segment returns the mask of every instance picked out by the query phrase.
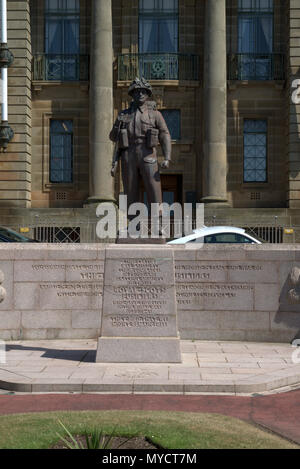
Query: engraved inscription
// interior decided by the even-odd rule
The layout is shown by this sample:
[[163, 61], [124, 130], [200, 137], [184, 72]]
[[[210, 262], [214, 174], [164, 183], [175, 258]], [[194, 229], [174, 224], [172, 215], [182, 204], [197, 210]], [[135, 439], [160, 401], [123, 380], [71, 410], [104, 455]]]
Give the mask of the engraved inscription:
[[128, 316], [114, 316], [109, 319], [111, 319], [111, 325], [113, 326], [130, 328], [131, 327], [137, 328], [144, 327], [168, 327], [168, 317], [151, 317], [140, 316], [136, 317]]
[[222, 284], [195, 283], [187, 285], [181, 283], [176, 286], [177, 305], [183, 309], [190, 309], [196, 307], [208, 308], [213, 307], [212, 309], [225, 307], [232, 309], [251, 309], [253, 306], [254, 286], [247, 284]]
[[210, 281], [221, 282], [226, 280], [226, 276], [227, 272], [257, 272], [262, 270], [262, 266], [257, 264], [240, 264], [236, 265], [216, 264], [211, 264], [191, 262], [183, 262], [175, 265], [175, 280], [178, 282], [185, 282]]
[[[263, 266], [258, 263], [248, 263], [238, 262], [234, 263], [218, 262], [213, 263], [189, 261], [184, 261], [179, 263], [175, 267], [176, 291], [177, 306], [183, 310], [217, 310], [221, 309], [230, 310], [252, 310], [254, 306], [254, 283], [257, 276], [264, 272]], [[253, 280], [249, 281], [253, 276]]]
[[113, 295], [112, 300], [113, 309], [123, 314], [133, 314], [131, 315], [141, 314], [150, 315], [163, 314], [167, 303], [165, 298], [167, 291], [167, 287], [153, 286], [118, 286], [112, 288]]
[[148, 284], [159, 283], [163, 281], [163, 278], [159, 264], [157, 263], [155, 259], [146, 259], [143, 258], [139, 259], [125, 259], [121, 261], [119, 265], [118, 270], [116, 277], [116, 281], [123, 282], [125, 281], [128, 284]]
[[185, 285], [179, 285], [175, 288], [177, 292], [176, 295], [179, 302], [183, 298], [208, 297], [228, 298], [232, 298], [236, 297], [238, 292], [242, 291], [249, 290], [253, 291], [253, 286], [247, 285], [233, 285], [229, 284], [225, 285], [213, 284], [192, 284], [187, 286]]
[[81, 271], [80, 275], [81, 279], [86, 280], [103, 280], [103, 273], [95, 272], [88, 272], [82, 273]]
[[210, 278], [210, 274], [208, 273], [201, 273], [195, 272], [197, 273], [186, 272], [188, 273], [175, 273], [175, 279], [178, 280], [209, 280]]
[[36, 271], [51, 270], [56, 270], [60, 269], [65, 270], [71, 270], [76, 271], [81, 270], [85, 271], [86, 270], [96, 271], [103, 270], [103, 265], [99, 264], [93, 264], [89, 265], [83, 264], [66, 264], [68, 265], [60, 264], [32, 264], [32, 269]]
[[173, 259], [160, 257], [154, 258], [121, 258], [120, 261], [108, 260], [105, 270], [105, 278], [103, 312], [103, 322], [102, 333], [110, 336], [159, 336], [177, 336], [176, 311], [176, 298]]
[[[167, 302], [164, 298], [168, 288], [164, 286], [158, 286], [163, 280], [163, 276], [158, 262], [154, 259], [137, 258], [139, 259], [125, 259], [120, 262], [117, 267], [116, 282], [126, 282], [127, 285], [121, 286], [113, 286], [112, 291], [113, 295], [112, 300], [113, 310], [125, 316], [119, 316], [117, 321], [115, 316], [111, 321], [112, 327], [164, 327], [168, 323], [153, 315], [163, 314]], [[138, 318], [135, 315], [143, 315]]]
[[[62, 263], [39, 263], [31, 264], [32, 270], [39, 281], [44, 280], [44, 283], [39, 283], [39, 287], [42, 294], [44, 292], [53, 293], [57, 298], [92, 297], [101, 297], [103, 289], [103, 276], [104, 266], [103, 262], [92, 263], [88, 262]], [[59, 272], [55, 283], [55, 272]], [[38, 278], [38, 274], [40, 274], [40, 278]]]
[[123, 377], [133, 379], [144, 379], [150, 377], [155, 377], [159, 374], [153, 371], [138, 369], [128, 369], [127, 371], [114, 373], [114, 376], [119, 377]]
[[226, 270], [224, 271], [230, 270], [239, 271], [237, 270], [246, 271], [252, 270], [257, 271], [262, 270], [262, 266], [258, 265], [222, 265], [214, 264], [200, 265], [193, 262], [193, 264], [182, 264], [175, 266], [175, 270]]
[[64, 270], [66, 266], [61, 264], [62, 265], [50, 264], [42, 264], [40, 265], [32, 265], [32, 269], [35, 271], [43, 271], [56, 270], [60, 270], [60, 269]]
[[53, 283], [40, 284], [40, 290], [55, 290], [57, 297], [75, 297], [80, 296], [80, 297], [84, 296], [85, 297], [102, 296], [102, 284], [82, 284], [78, 283], [74, 284], [68, 283], [57, 284]]
[[[103, 281], [104, 274], [103, 273], [104, 268], [103, 263], [98, 263], [96, 264], [32, 264], [33, 271], [38, 272], [46, 272], [61, 271], [65, 271], [67, 276], [67, 280], [99, 281]], [[70, 279], [70, 274], [72, 276]]]

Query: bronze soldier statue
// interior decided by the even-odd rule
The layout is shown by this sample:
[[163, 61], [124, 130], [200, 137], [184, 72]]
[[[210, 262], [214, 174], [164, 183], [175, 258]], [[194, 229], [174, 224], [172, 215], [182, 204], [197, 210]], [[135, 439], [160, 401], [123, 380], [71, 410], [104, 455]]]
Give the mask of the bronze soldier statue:
[[127, 202], [129, 207], [132, 203], [140, 201], [140, 180], [142, 177], [147, 196], [148, 204], [162, 202], [162, 193], [156, 147], [160, 142], [164, 156], [164, 160], [161, 164], [161, 168], [168, 168], [171, 157], [171, 139], [169, 131], [162, 115], [156, 108], [156, 103], [150, 99], [153, 95], [151, 85], [143, 78], [136, 78], [130, 85], [128, 93], [133, 99], [129, 108], [119, 113], [110, 135], [110, 139], [117, 144], [111, 172], [112, 176], [115, 176], [118, 163], [118, 159], [121, 159], [122, 175], [124, 192], [127, 196]]

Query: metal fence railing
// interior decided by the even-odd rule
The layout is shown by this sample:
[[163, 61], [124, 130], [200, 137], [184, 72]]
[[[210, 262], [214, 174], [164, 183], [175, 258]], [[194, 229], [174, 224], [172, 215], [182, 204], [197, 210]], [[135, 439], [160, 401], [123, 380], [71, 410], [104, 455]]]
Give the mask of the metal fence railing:
[[236, 54], [228, 54], [228, 80], [255, 80], [259, 81], [276, 80], [285, 80], [285, 58], [284, 54], [275, 53], [271, 54]]
[[189, 80], [196, 81], [200, 79], [199, 72], [200, 74], [199, 60], [200, 60], [198, 55], [173, 53], [145, 53], [143, 54], [123, 54], [118, 56], [118, 81], [128, 81], [132, 80], [137, 76], [142, 76], [148, 80]]
[[246, 230], [247, 233], [268, 243], [280, 244], [283, 243], [284, 225], [279, 222], [274, 221], [273, 223], [263, 223], [251, 222], [247, 224], [244, 223], [240, 226], [236, 221], [228, 219], [223, 220], [215, 217], [211, 217], [205, 221], [206, 226], [231, 226], [240, 227]]
[[284, 227], [278, 226], [263, 226], [251, 227], [247, 226], [243, 228], [251, 235], [272, 244], [279, 244], [283, 243], [283, 239]]
[[79, 226], [75, 227], [69, 227], [47, 226], [39, 226], [34, 228], [34, 239], [44, 243], [80, 243], [81, 228]]
[[[44, 243], [89, 243], [114, 242], [114, 239], [100, 239], [97, 235], [96, 229], [98, 220], [88, 220], [76, 221], [75, 225], [70, 224], [64, 227], [62, 223], [57, 222], [41, 224], [30, 224], [26, 223], [22, 225], [5, 225], [5, 226], [23, 234], [28, 237]], [[250, 223], [242, 226], [233, 221], [227, 220], [216, 219], [213, 217], [205, 221], [205, 226], [239, 226], [245, 229], [248, 234], [272, 244], [280, 244], [284, 242], [294, 242], [298, 239], [293, 236], [289, 241], [285, 241], [284, 236], [285, 226], [281, 224], [268, 224]], [[160, 231], [168, 239], [178, 238], [192, 233], [196, 226], [196, 220], [188, 219], [184, 220], [179, 220], [163, 221], [160, 227]], [[143, 220], [140, 225], [141, 232], [144, 237], [150, 237], [151, 233], [159, 233], [157, 226], [153, 229], [150, 220]], [[300, 234], [300, 227], [294, 227], [294, 231]], [[26, 232], [23, 231], [26, 226]]]
[[33, 57], [33, 80], [38, 81], [87, 81], [89, 78], [89, 56], [80, 54], [70, 54], [66, 55], [56, 54], [38, 54]]

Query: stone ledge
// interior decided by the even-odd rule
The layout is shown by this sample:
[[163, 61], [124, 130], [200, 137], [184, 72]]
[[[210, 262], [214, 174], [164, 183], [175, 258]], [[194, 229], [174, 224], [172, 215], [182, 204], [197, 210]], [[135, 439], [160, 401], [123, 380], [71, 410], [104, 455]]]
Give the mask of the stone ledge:
[[213, 381], [206, 380], [196, 381], [192, 380], [176, 381], [172, 382], [168, 381], [156, 381], [142, 380], [129, 382], [125, 383], [121, 380], [104, 381], [90, 379], [82, 380], [84, 379], [65, 380], [58, 378], [40, 379], [8, 378], [8, 374], [0, 370], [0, 388], [4, 390], [25, 393], [46, 392], [90, 392], [105, 393], [109, 392], [116, 393], [120, 392], [130, 394], [141, 393], [177, 393], [183, 395], [187, 393], [225, 393], [238, 394], [253, 393], [277, 390], [293, 385], [300, 385], [300, 370], [297, 372], [290, 371], [284, 376], [278, 377], [276, 373], [271, 373], [263, 376], [259, 375], [247, 380], [222, 382], [217, 379]]

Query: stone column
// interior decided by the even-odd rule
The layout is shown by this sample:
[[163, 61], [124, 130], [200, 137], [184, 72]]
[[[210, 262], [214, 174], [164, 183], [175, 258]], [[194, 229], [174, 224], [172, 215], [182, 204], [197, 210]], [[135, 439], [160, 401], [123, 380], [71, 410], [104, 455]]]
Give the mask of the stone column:
[[113, 122], [113, 58], [112, 35], [112, 4], [111, 0], [92, 0], [91, 54], [90, 83], [90, 117], [89, 121], [90, 129], [90, 191], [88, 203], [95, 203], [114, 200], [113, 179], [110, 174], [113, 151], [113, 146], [109, 139], [109, 135]]
[[203, 117], [204, 121], [204, 155], [203, 178], [203, 197], [202, 201], [205, 203], [221, 203], [227, 201], [227, 145], [226, 141], [227, 133], [227, 67], [226, 44], [226, 2], [223, 0], [206, 0], [205, 21], [204, 68], [204, 87], [203, 91], [204, 111]]

